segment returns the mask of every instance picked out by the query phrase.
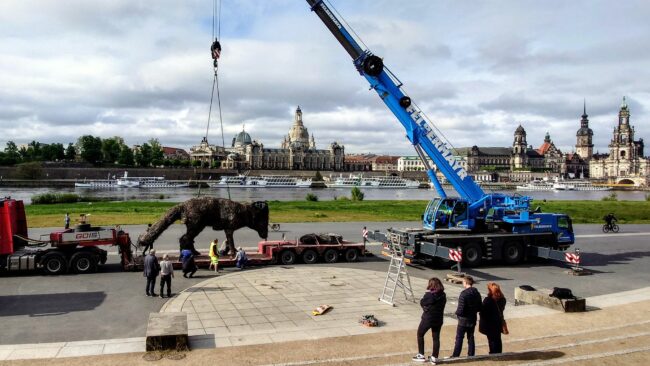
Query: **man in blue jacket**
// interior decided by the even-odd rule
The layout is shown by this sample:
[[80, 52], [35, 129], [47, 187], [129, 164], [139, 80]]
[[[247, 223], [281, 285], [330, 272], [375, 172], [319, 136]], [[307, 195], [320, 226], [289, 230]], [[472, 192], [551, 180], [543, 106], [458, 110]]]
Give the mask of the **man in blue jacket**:
[[144, 272], [143, 274], [147, 279], [146, 296], [158, 296], [154, 291], [156, 279], [160, 271], [160, 266], [157, 258], [155, 255], [155, 250], [151, 249], [149, 253], [144, 260]]
[[461, 292], [459, 296], [457, 309], [455, 313], [458, 319], [458, 323], [454, 349], [452, 357], [459, 357], [461, 352], [464, 337], [467, 333], [468, 347], [468, 356], [475, 356], [475, 348], [474, 333], [477, 321], [477, 313], [481, 310], [482, 304], [481, 296], [478, 290], [473, 287], [474, 281], [471, 276], [465, 276], [463, 282], [465, 289]]

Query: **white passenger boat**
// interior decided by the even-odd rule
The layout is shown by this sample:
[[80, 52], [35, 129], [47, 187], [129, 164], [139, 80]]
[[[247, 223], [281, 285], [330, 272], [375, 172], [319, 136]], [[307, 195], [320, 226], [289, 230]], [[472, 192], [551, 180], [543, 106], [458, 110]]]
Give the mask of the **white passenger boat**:
[[550, 182], [546, 180], [534, 180], [522, 185], [517, 185], [516, 188], [517, 190], [528, 191], [554, 191], [554, 183]]
[[129, 177], [128, 172], [124, 172], [124, 176], [116, 179], [116, 186], [122, 188], [180, 188], [189, 187], [189, 183], [178, 183], [166, 181], [164, 177]]
[[75, 182], [74, 186], [77, 188], [116, 188], [116, 181], [113, 179], [99, 180], [87, 180], [85, 179], [82, 181]]
[[576, 180], [574, 181], [568, 181], [565, 183], [573, 189], [571, 190], [580, 191], [607, 191], [612, 189], [611, 187], [603, 186], [595, 186], [592, 182], [585, 180]]
[[221, 177], [220, 181], [216, 183], [209, 183], [209, 187], [222, 187], [245, 188], [309, 188], [312, 183], [312, 178], [307, 178], [284, 176], [246, 176], [240, 175], [238, 176], [225, 176]]
[[347, 177], [339, 177], [326, 183], [327, 188], [350, 188], [356, 186], [362, 188], [388, 188], [386, 189], [395, 188], [419, 188], [420, 184], [419, 182], [394, 176], [370, 177], [364, 177], [351, 175]]

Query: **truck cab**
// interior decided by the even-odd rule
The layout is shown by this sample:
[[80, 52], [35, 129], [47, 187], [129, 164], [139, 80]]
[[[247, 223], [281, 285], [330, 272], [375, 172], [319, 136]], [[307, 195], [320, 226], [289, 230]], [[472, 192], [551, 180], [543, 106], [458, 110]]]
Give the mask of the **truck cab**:
[[470, 220], [468, 214], [469, 202], [463, 199], [454, 197], [446, 198], [442, 198], [436, 197], [430, 201], [423, 216], [423, 227], [429, 230], [436, 231], [448, 229], [451, 230], [470, 230], [473, 226], [473, 220]]

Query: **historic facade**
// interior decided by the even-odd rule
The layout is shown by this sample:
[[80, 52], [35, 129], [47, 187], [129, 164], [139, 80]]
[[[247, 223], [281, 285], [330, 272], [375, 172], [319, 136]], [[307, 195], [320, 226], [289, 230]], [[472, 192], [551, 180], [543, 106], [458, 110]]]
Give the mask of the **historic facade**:
[[591, 178], [599, 178], [606, 179], [611, 183], [643, 185], [648, 185], [649, 181], [650, 167], [650, 159], [644, 156], [644, 144], [643, 139], [635, 140], [635, 132], [634, 128], [630, 123], [630, 111], [624, 96], [618, 115], [618, 125], [614, 128], [612, 138], [609, 145], [609, 155], [592, 155], [589, 164], [589, 170]]
[[344, 147], [336, 142], [330, 143], [327, 149], [317, 149], [314, 136], [309, 134], [303, 122], [301, 110], [299, 106], [295, 111], [294, 121], [289, 132], [284, 138], [279, 148], [265, 148], [262, 143], [251, 138], [250, 134], [243, 129], [233, 139], [230, 147], [225, 149], [223, 156], [218, 156], [221, 148], [210, 145], [205, 140], [198, 146], [192, 148], [192, 160], [204, 158], [203, 156], [214, 152], [213, 159], [219, 159], [222, 169], [251, 170], [330, 170], [339, 171], [344, 169]]

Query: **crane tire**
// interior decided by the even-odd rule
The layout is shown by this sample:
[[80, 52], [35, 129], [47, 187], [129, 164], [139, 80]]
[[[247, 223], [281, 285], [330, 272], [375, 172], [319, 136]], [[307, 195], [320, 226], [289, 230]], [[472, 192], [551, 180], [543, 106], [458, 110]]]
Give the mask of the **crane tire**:
[[376, 76], [380, 75], [383, 70], [384, 65], [383, 64], [383, 60], [379, 57], [375, 55], [367, 56], [363, 62], [363, 69], [364, 73], [370, 76], [376, 77]]
[[338, 260], [338, 251], [334, 249], [329, 249], [325, 251], [323, 255], [324, 261], [327, 263], [336, 263]]
[[356, 262], [358, 259], [359, 255], [357, 250], [353, 248], [350, 248], [346, 250], [344, 255], [347, 262]]
[[90, 253], [84, 251], [80, 251], [74, 254], [73, 254], [70, 260], [70, 264], [69, 268], [75, 273], [79, 274], [86, 273], [93, 273], [97, 271], [97, 258]]
[[304, 263], [307, 264], [313, 264], [317, 262], [318, 260], [318, 254], [315, 250], [311, 249], [310, 249], [303, 251], [302, 258]]
[[59, 275], [67, 273], [67, 262], [63, 254], [55, 252], [51, 252], [44, 255], [41, 261], [45, 273], [51, 275]]
[[296, 255], [294, 251], [290, 250], [286, 250], [280, 253], [280, 260], [283, 265], [290, 265], [294, 264], [296, 259]]
[[511, 241], [505, 243], [503, 247], [503, 251], [502, 255], [503, 261], [507, 264], [518, 264], [523, 260], [524, 256], [524, 252], [523, 247], [520, 242], [516, 241]]
[[482, 255], [483, 255], [481, 247], [478, 243], [469, 243], [462, 246], [463, 265], [467, 267], [475, 267], [479, 266], [482, 260]]

